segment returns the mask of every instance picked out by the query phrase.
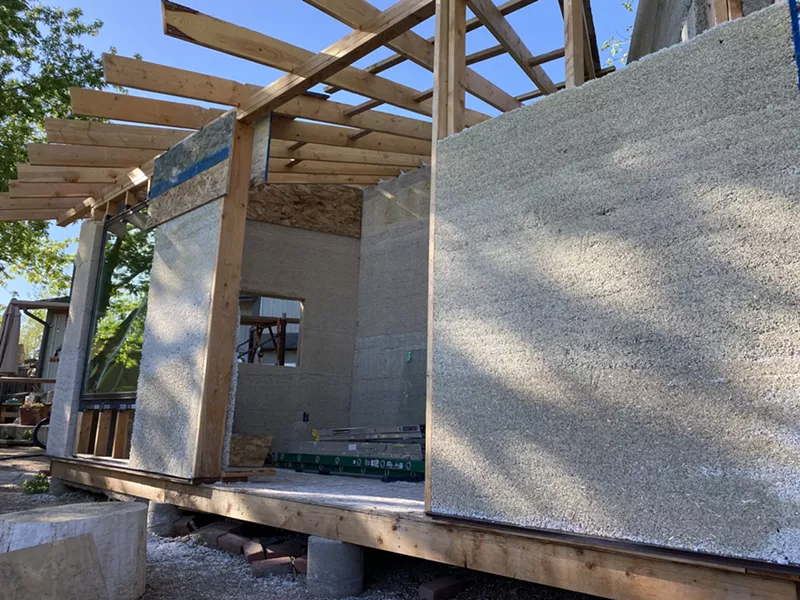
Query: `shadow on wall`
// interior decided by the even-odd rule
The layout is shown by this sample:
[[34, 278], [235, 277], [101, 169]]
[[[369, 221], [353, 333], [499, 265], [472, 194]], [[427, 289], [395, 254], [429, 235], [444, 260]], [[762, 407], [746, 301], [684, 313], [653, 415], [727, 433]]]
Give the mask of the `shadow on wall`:
[[[800, 114], [796, 104], [697, 122], [698, 127], [664, 131], [635, 144], [611, 132], [604, 147], [585, 145], [578, 160], [552, 147], [563, 164], [552, 171], [527, 162], [524, 139], [511, 140], [508, 152], [525, 158], [515, 167], [537, 176], [495, 172], [491, 194], [467, 200], [455, 193], [437, 220], [433, 476], [433, 512], [785, 563], [800, 563], [800, 448], [798, 375], [800, 210], [797, 188], [800, 153], [796, 140]], [[478, 338], [473, 333], [477, 322], [489, 333]], [[492, 204], [494, 216], [488, 221], [481, 209]]]

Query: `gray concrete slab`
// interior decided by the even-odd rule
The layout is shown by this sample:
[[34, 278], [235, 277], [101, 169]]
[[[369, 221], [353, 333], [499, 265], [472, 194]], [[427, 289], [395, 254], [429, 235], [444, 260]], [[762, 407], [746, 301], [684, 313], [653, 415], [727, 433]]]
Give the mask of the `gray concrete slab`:
[[798, 374], [800, 256], [800, 99], [786, 2], [714, 29], [578, 89], [562, 92], [440, 142], [436, 202], [433, 388], [432, 509], [437, 513], [628, 540], [641, 543], [800, 565], [800, 446], [795, 417], [800, 409]]

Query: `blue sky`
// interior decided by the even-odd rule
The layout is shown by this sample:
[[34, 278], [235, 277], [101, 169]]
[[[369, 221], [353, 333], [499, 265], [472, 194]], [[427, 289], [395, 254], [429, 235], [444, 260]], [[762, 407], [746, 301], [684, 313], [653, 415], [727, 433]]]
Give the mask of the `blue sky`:
[[[82, 6], [86, 20], [98, 18], [105, 22], [100, 35], [83, 42], [98, 54], [114, 46], [120, 55], [130, 56], [138, 52], [145, 60], [260, 85], [266, 85], [281, 75], [279, 71], [166, 36], [162, 30], [161, 4], [159, 0], [143, 0], [132, 11], [130, 2], [102, 0], [47, 2], [68, 8]], [[321, 50], [346, 34], [349, 29], [324, 13], [300, 0], [229, 0], [222, 2], [211, 0], [179, 0], [184, 4], [210, 15], [272, 36], [313, 51]], [[535, 55], [563, 47], [563, 27], [557, 0], [541, 0], [509, 16], [509, 21]], [[509, 56], [504, 55], [472, 66], [475, 70], [514, 95], [529, 91], [534, 87]], [[624, 36], [626, 28], [633, 22], [633, 14], [623, 9], [621, 0], [591, 0], [599, 43], [613, 36]], [[422, 90], [432, 87], [432, 74], [409, 61], [382, 74], [401, 83]], [[24, 280], [16, 279], [0, 292], [0, 305], [6, 304], [15, 290], [21, 298], [32, 298], [36, 293]], [[490, 33], [483, 28], [467, 34], [467, 53], [497, 44]], [[544, 66], [553, 81], [564, 81], [563, 59]], [[55, 239], [78, 236], [78, 225], [60, 228], [53, 225], [50, 232]], [[360, 61], [355, 66], [366, 66], [390, 54], [389, 50], [381, 48]], [[468, 95], [467, 106], [494, 116], [496, 110]], [[365, 99], [346, 92], [338, 92], [332, 97], [336, 101], [355, 104]], [[433, 19], [414, 28], [419, 34], [429, 38], [433, 33]], [[370, 0], [380, 10], [388, 7], [396, 0]], [[384, 105], [381, 109], [402, 114], [409, 114]], [[160, 95], [131, 91], [135, 95], [155, 97]]]

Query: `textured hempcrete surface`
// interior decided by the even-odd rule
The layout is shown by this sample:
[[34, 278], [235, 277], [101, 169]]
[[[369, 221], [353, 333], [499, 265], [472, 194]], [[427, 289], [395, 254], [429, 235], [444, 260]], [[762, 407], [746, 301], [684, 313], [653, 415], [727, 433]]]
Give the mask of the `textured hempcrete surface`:
[[[359, 239], [248, 220], [245, 235], [241, 289], [261, 295], [303, 300], [300, 334], [299, 364], [296, 368], [239, 363], [233, 432], [249, 435], [273, 435], [273, 450], [292, 440], [311, 440], [311, 429], [336, 427], [349, 424], [350, 396], [356, 321], [359, 256]], [[303, 419], [304, 412], [308, 414], [308, 421]]]
[[425, 421], [427, 322], [427, 289], [430, 181], [430, 169], [426, 167], [405, 174], [395, 179], [364, 190], [358, 302], [358, 326], [353, 367], [353, 384], [350, 425], [369, 426], [419, 424]]
[[198, 416], [202, 390], [201, 381], [205, 363], [212, 280], [216, 258], [221, 200], [216, 200], [159, 226], [157, 231], [149, 294], [131, 449], [130, 466], [137, 469], [187, 478], [192, 476]]
[[440, 143], [436, 211], [432, 497], [433, 512], [778, 562], [800, 563], [800, 433], [797, 428], [800, 255], [800, 110], [787, 4], [782, 3], [650, 57], [621, 72], [477, 126]]

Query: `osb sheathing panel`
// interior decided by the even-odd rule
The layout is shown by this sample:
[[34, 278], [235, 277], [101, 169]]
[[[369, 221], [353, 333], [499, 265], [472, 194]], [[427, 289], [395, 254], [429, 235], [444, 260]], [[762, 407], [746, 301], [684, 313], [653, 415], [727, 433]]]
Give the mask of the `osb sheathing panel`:
[[247, 219], [256, 221], [358, 238], [361, 231], [362, 189], [339, 185], [307, 184], [263, 184], [252, 188], [250, 192]]

